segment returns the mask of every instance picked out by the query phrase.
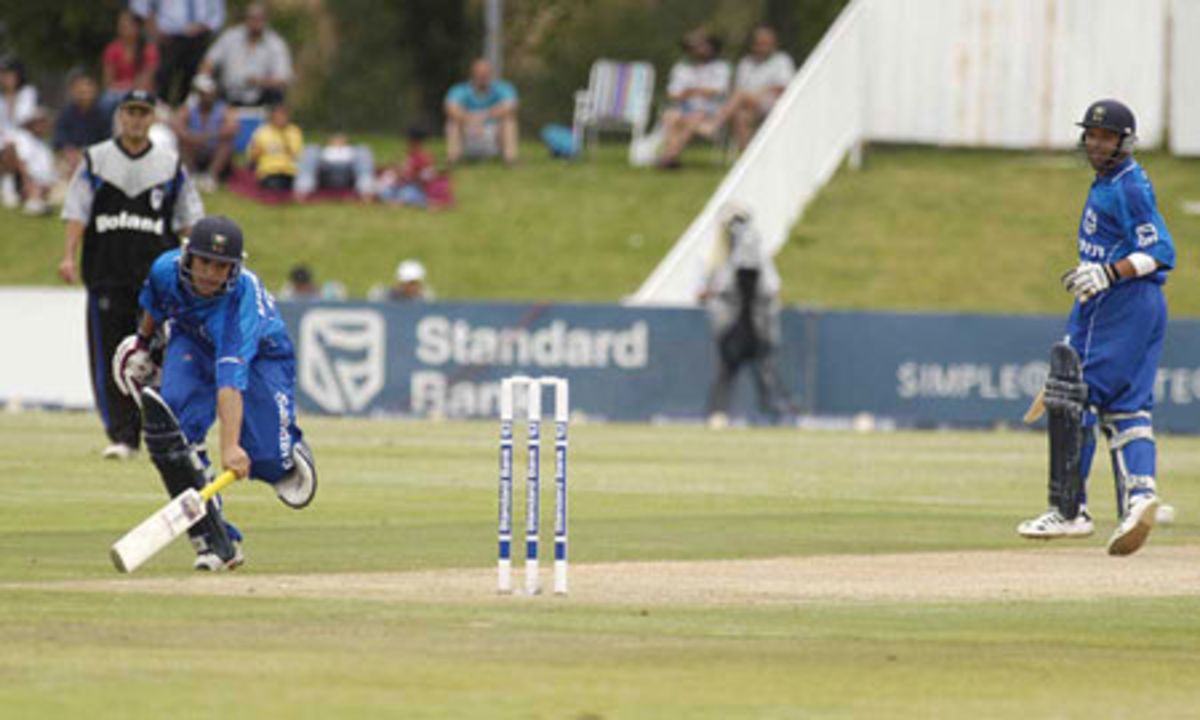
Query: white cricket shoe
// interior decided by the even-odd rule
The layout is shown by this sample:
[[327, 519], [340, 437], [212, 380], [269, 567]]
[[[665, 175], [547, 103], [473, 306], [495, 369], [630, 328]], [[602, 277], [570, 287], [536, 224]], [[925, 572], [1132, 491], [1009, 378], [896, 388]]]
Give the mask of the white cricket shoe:
[[234, 569], [244, 564], [245, 558], [239, 542], [231, 540], [235, 552], [233, 557], [228, 560], [224, 560], [215, 552], [210, 549], [207, 542], [202, 538], [191, 538], [192, 543], [197, 552], [193, 565], [193, 570], [208, 572], [220, 572]]
[[294, 509], [302, 509], [312, 502], [317, 490], [317, 475], [314, 461], [310, 450], [304, 442], [300, 441], [293, 445], [292, 452], [294, 467], [288, 474], [274, 484], [274, 488], [281, 502]]
[[1109, 555], [1122, 556], [1134, 553], [1144, 544], [1156, 522], [1157, 512], [1160, 502], [1154, 493], [1142, 493], [1131, 497], [1127, 511], [1108, 542], [1107, 549]]
[[122, 461], [131, 459], [135, 457], [137, 453], [137, 449], [124, 443], [113, 443], [107, 447], [101, 452], [104, 459], [118, 460]]
[[1080, 508], [1078, 515], [1073, 519], [1069, 520], [1061, 514], [1057, 508], [1051, 508], [1040, 516], [1026, 520], [1020, 523], [1017, 529], [1018, 534], [1029, 539], [1087, 538], [1094, 533], [1094, 526], [1092, 518], [1085, 508]]

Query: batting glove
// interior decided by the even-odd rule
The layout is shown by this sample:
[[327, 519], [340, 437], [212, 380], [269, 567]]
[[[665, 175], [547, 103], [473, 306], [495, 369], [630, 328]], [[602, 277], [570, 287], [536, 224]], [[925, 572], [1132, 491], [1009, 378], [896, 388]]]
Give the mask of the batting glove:
[[1090, 262], [1082, 262], [1077, 267], [1070, 270], [1062, 276], [1061, 281], [1065, 289], [1072, 294], [1083, 304], [1096, 295], [1110, 287], [1118, 278], [1115, 266], [1111, 264], [1102, 264]]
[[149, 341], [137, 334], [128, 336], [118, 345], [112, 360], [112, 372], [115, 384], [123, 394], [139, 399], [141, 387], [159, 384], [162, 369], [152, 360]]

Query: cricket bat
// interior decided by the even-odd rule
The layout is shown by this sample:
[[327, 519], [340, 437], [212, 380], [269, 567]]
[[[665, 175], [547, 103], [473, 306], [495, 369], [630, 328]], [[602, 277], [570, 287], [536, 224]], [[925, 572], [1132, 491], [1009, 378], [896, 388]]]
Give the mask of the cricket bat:
[[1039, 390], [1030, 405], [1023, 418], [1024, 424], [1032, 424], [1038, 421], [1045, 413], [1044, 396], [1044, 388]]
[[174, 498], [163, 507], [117, 541], [110, 550], [110, 556], [117, 570], [126, 573], [132, 572], [186, 531], [207, 514], [207, 501], [237, 479], [236, 473], [230, 470], [223, 473], [201, 490], [190, 488]]

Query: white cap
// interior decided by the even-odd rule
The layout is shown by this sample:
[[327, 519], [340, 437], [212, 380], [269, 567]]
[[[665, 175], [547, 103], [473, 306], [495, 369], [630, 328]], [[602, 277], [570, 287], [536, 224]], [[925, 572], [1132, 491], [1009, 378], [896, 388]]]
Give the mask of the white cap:
[[396, 273], [396, 278], [398, 282], [404, 283], [424, 280], [426, 275], [425, 267], [417, 260], [409, 259], [401, 262], [397, 268]]

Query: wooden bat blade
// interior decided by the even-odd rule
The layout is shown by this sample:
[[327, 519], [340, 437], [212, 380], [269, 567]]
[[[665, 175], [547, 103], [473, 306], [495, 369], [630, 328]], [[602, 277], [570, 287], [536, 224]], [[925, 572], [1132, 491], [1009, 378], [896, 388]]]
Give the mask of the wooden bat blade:
[[110, 556], [116, 568], [122, 572], [130, 574], [206, 515], [207, 511], [207, 501], [238, 478], [232, 471], [226, 471], [202, 490], [189, 489], [177, 496], [115, 543], [110, 550]]

